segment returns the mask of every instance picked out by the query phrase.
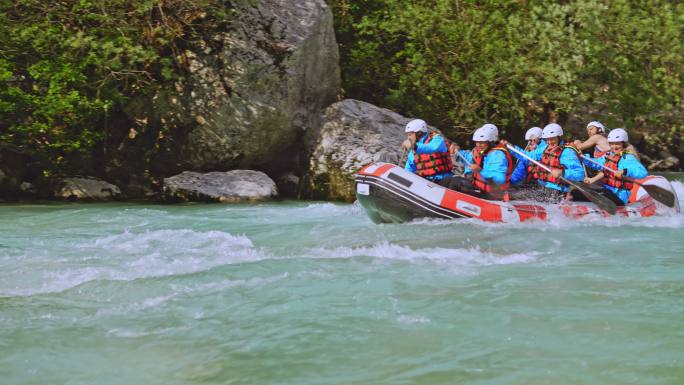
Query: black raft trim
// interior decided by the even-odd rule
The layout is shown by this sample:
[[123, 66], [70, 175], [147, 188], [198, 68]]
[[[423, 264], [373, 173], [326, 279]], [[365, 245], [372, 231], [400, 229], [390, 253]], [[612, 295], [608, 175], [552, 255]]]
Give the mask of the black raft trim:
[[406, 188], [410, 188], [413, 183], [413, 182], [410, 181], [398, 175], [391, 172], [388, 175], [388, 179], [390, 179], [406, 187]]
[[381, 178], [369, 176], [357, 177], [355, 181], [363, 183], [370, 184], [387, 191], [417, 206], [444, 217], [453, 219], [458, 218], [467, 218], [472, 217], [467, 215], [445, 207], [437, 205], [407, 190], [401, 189], [388, 183]]

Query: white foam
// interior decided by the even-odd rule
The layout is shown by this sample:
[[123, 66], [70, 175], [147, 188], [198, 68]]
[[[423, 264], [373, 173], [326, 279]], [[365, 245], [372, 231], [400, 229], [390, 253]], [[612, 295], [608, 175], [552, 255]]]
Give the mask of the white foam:
[[175, 293], [192, 293], [201, 292], [206, 295], [209, 294], [222, 292], [228, 289], [239, 287], [256, 288], [266, 286], [271, 284], [289, 278], [289, 272], [284, 272], [284, 273], [269, 277], [257, 277], [246, 279], [234, 279], [236, 280], [227, 279], [215, 282], [206, 283], [189, 286], [172, 285]]
[[[512, 228], [535, 229], [542, 231], [552, 229], [559, 229], [591, 226], [596, 225], [610, 227], [632, 226], [639, 227], [668, 228], [677, 228], [684, 227], [684, 212], [680, 213], [670, 212], [672, 213], [650, 217], [633, 217], [611, 216], [607, 217], [597, 216], [591, 216], [580, 218], [570, 218], [556, 205], [542, 205], [546, 208], [547, 216], [546, 221], [538, 220], [531, 220], [523, 222], [508, 223], [488, 222], [473, 218], [455, 219], [422, 218], [411, 221], [410, 224], [429, 226], [443, 226], [451, 224], [460, 223], [481, 227], [496, 228]], [[682, 208], [684, 206], [684, 183], [677, 181], [670, 181]]]
[[670, 183], [677, 197], [680, 204], [680, 207], [684, 207], [684, 182], [678, 181], [670, 181]]
[[330, 249], [311, 249], [311, 258], [342, 258], [371, 257], [385, 259], [412, 261], [426, 260], [450, 264], [466, 266], [480, 266], [528, 263], [535, 260], [538, 253], [534, 252], [523, 254], [519, 253], [503, 255], [482, 251], [478, 247], [470, 248], [431, 248], [413, 249], [409, 247], [384, 242], [375, 246], [354, 248], [346, 247], [341, 247]]
[[[448, 224], [453, 224], [455, 220], [451, 219], [441, 218], [432, 218], [426, 217], [424, 218], [419, 218], [415, 219], [410, 222], [412, 224], [431, 226], [442, 226]], [[480, 222], [482, 222], [479, 220], [475, 220]], [[467, 220], [469, 219], [465, 219], [463, 220]]]
[[[42, 273], [40, 286], [33, 282], [19, 282], [13, 287], [4, 288], [0, 286], [0, 295], [19, 296], [43, 293], [59, 292], [95, 280], [127, 280], [189, 274], [207, 270], [224, 265], [260, 260], [267, 257], [262, 251], [255, 248], [250, 239], [243, 235], [234, 235], [219, 231], [165, 230], [157, 230], [143, 233], [126, 232], [97, 239], [93, 242], [82, 243], [71, 245], [75, 253], [79, 256], [77, 260], [71, 259], [71, 263], [64, 263], [55, 258], [44, 258], [55, 266], [41, 266]], [[26, 269], [33, 269], [32, 265], [27, 265]]]
[[[257, 277], [246, 279], [224, 279], [216, 282], [189, 284], [179, 284], [173, 283], [169, 286], [171, 290], [171, 294], [159, 296], [154, 296], [130, 303], [125, 302], [111, 305], [108, 302], [101, 305], [107, 306], [97, 311], [96, 317], [123, 315], [129, 315], [133, 313], [143, 313], [157, 310], [168, 305], [180, 297], [180, 301], [184, 295], [188, 294], [197, 295], [197, 294], [206, 295], [223, 292], [227, 290], [239, 287], [251, 288], [256, 288], [263, 287], [287, 278], [290, 275], [287, 272], [269, 277]], [[201, 317], [201, 314], [196, 314], [195, 317]]]
[[121, 329], [117, 328], [106, 331], [108, 336], [113, 336], [121, 338], [129, 338], [133, 339], [138, 338], [154, 335], [161, 335], [172, 334], [180, 332], [180, 331], [185, 332], [190, 328], [187, 327], [174, 327], [170, 328], [165, 328], [148, 331], [139, 331], [128, 329]]
[[305, 215], [308, 217], [312, 215], [315, 217], [327, 217], [337, 215], [348, 215], [360, 212], [360, 204], [350, 204], [328, 203], [313, 203], [301, 208], [288, 210], [288, 215], [290, 215], [292, 210]]
[[169, 295], [147, 298], [140, 302], [137, 302], [126, 305], [119, 305], [113, 308], [107, 308], [98, 310], [96, 316], [122, 314], [129, 314], [155, 308], [162, 306], [177, 296], [177, 292]]
[[406, 324], [419, 324], [430, 323], [431, 321], [430, 319], [424, 316], [418, 315], [411, 316], [409, 315], [402, 315], [404, 314], [397, 316], [397, 320], [399, 323]]
[[[559, 229], [567, 229], [591, 226], [616, 227], [631, 226], [635, 227], [664, 228], [677, 228], [684, 227], [684, 213], [677, 213], [671, 210], [673, 212], [649, 217], [625, 217], [617, 215], [613, 216], [590, 216], [579, 218], [572, 218], [563, 213], [561, 209], [557, 206], [551, 205], [546, 205], [547, 218], [545, 221], [539, 220], [534, 220], [516, 223], [507, 223], [487, 222], [472, 218], [457, 220], [474, 226], [504, 229], [509, 228], [532, 229], [543, 231]], [[439, 225], [444, 224], [444, 220], [427, 221], [418, 223], [430, 225]], [[680, 200], [682, 195], [677, 194]]]

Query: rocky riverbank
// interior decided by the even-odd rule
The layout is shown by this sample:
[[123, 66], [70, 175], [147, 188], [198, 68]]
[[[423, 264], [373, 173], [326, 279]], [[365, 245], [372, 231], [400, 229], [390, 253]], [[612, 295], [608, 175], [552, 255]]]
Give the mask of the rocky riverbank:
[[[359, 100], [341, 100], [340, 62], [331, 9], [323, 0], [264, 0], [257, 3], [234, 4], [236, 15], [229, 24], [208, 32], [198, 41], [191, 41], [180, 54], [186, 67], [185, 76], [165, 83], [152, 92], [133, 98], [107, 123], [112, 132], [92, 154], [76, 161], [68, 175], [45, 175], [45, 159], [32, 157], [18, 148], [0, 142], [0, 199], [58, 199], [81, 200], [148, 199], [172, 202], [192, 200], [226, 202], [263, 200], [280, 197], [350, 201], [354, 199], [353, 176], [365, 164], [378, 161], [400, 163], [403, 127], [410, 118]], [[651, 170], [681, 170], [681, 146], [665, 151], [653, 150], [663, 144], [656, 138], [635, 134], [638, 146]]]

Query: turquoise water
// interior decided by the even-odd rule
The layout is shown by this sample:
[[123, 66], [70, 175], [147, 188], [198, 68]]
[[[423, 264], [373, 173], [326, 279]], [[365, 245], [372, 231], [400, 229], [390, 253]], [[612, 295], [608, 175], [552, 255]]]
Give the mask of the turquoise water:
[[[684, 384], [684, 215], [638, 219], [615, 218], [581, 222], [556, 217], [549, 223], [487, 224], [471, 221], [423, 221], [400, 225], [373, 225], [357, 205], [305, 202], [283, 202], [254, 205], [50, 204], [0, 205], [0, 384], [622, 384]], [[684, 187], [675, 182], [681, 200]]]

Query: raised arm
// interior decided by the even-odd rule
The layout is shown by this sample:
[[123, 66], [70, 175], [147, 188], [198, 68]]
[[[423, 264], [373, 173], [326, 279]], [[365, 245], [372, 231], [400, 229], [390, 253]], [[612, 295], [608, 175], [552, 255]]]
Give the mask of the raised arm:
[[580, 140], [575, 140], [574, 143], [575, 147], [576, 147], [581, 151], [592, 147], [596, 145], [601, 135], [593, 135], [585, 141], [583, 142]]

